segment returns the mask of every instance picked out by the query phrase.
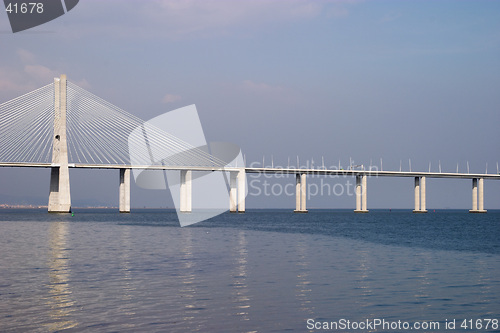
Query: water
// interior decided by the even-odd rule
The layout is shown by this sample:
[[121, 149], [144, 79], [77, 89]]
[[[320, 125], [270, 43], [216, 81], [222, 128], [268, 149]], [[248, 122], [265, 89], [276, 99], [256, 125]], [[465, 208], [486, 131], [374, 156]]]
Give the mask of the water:
[[[500, 211], [490, 211], [483, 215], [469, 214], [465, 211], [447, 211], [425, 214], [412, 214], [407, 211], [372, 211], [368, 214], [355, 214], [350, 211], [312, 211], [308, 214], [294, 214], [289, 211], [250, 211], [244, 214], [226, 214], [190, 227], [180, 228], [173, 211], [138, 210], [130, 214], [119, 214], [111, 210], [77, 210], [74, 216], [48, 214], [40, 210], [0, 210], [0, 332], [7, 332], [264, 332], [309, 332], [307, 319], [317, 323], [345, 320], [353, 322], [381, 319], [391, 322], [440, 322], [440, 331], [447, 331], [444, 323], [456, 320], [456, 331], [464, 331], [459, 325], [470, 319], [486, 324], [487, 319], [500, 319]], [[491, 326], [487, 329], [470, 329], [466, 331], [500, 331]], [[376, 331], [405, 331], [380, 328]], [[422, 332], [439, 331], [431, 328]]]

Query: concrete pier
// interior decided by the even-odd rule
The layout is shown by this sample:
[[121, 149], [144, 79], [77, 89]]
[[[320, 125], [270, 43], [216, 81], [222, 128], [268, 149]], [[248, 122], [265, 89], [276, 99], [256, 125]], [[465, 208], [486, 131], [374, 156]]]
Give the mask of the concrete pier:
[[473, 178], [472, 181], [472, 210], [469, 212], [476, 212], [477, 210], [477, 178]]
[[367, 204], [367, 180], [366, 175], [356, 175], [356, 209], [353, 211], [356, 213], [368, 213]]
[[303, 212], [307, 212], [306, 204], [307, 196], [307, 186], [306, 182], [307, 174], [303, 173], [301, 176], [301, 211]]
[[48, 212], [53, 213], [67, 213], [71, 212], [71, 201], [68, 162], [68, 155], [66, 129], [67, 95], [67, 82], [66, 75], [61, 75], [61, 78], [54, 78], [54, 109], [55, 107], [54, 122], [52, 164], [58, 165], [51, 168], [50, 188], [48, 208]]
[[246, 173], [245, 168], [241, 168], [237, 175], [238, 191], [238, 201], [237, 199], [238, 205], [238, 212], [240, 213], [244, 213], [246, 208], [245, 209], [246, 189]]
[[229, 172], [230, 174], [230, 196], [229, 194], [230, 200], [230, 212], [235, 213], [237, 212], [237, 178], [238, 172]]
[[126, 168], [120, 168], [119, 185], [119, 213], [130, 213], [130, 169]]
[[486, 212], [484, 209], [484, 180], [483, 178], [479, 178], [478, 181], [478, 210], [482, 212]]
[[246, 173], [244, 168], [242, 168], [237, 171], [229, 171], [230, 177], [230, 188], [229, 197], [230, 213], [245, 213], [246, 185]]
[[188, 213], [192, 211], [192, 170], [181, 170], [180, 173], [180, 212]]
[[304, 173], [302, 174], [296, 174], [296, 209], [293, 211], [296, 213], [306, 213], [308, 212], [306, 207], [307, 191], [306, 179], [307, 175]]
[[356, 205], [355, 212], [360, 212], [361, 210], [361, 176], [357, 175], [356, 178], [355, 197], [356, 195]]
[[427, 213], [426, 206], [426, 177], [421, 177], [420, 182], [421, 195], [419, 196], [421, 197], [420, 202], [420, 212], [423, 213]]
[[301, 200], [300, 194], [301, 190], [301, 179], [300, 174], [296, 174], [296, 207], [294, 212], [299, 212], [301, 209], [301, 204], [300, 206]]
[[419, 212], [420, 210], [420, 179], [419, 177], [415, 177], [414, 182], [414, 208], [413, 212]]
[[414, 208], [413, 213], [427, 213], [426, 206], [426, 178], [424, 177], [415, 177], [414, 186]]
[[362, 211], [363, 213], [367, 213], [368, 212], [367, 205], [367, 177], [368, 176], [364, 175], [362, 177]]
[[472, 209], [468, 211], [470, 212], [468, 213], [484, 213], [488, 212], [484, 209], [484, 179], [482, 178], [473, 178], [472, 181]]

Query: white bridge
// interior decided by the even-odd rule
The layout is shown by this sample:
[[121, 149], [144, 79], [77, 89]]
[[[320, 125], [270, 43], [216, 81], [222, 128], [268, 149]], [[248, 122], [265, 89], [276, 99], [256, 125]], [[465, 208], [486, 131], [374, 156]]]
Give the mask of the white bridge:
[[302, 213], [307, 212], [306, 202], [307, 194], [306, 180], [308, 175], [332, 175], [351, 176], [356, 178], [356, 212], [367, 213], [367, 178], [372, 176], [383, 177], [414, 177], [415, 213], [426, 213], [426, 178], [455, 178], [472, 180], [472, 202], [471, 213], [485, 213], [484, 200], [484, 179], [500, 180], [500, 174], [491, 174], [385, 171], [381, 170], [344, 170], [321, 168], [317, 169], [292, 167], [283, 168], [267, 167], [256, 168], [234, 165], [199, 148], [195, 147], [160, 129], [148, 127], [148, 141], [168, 153], [169, 157], [153, 162], [150, 149], [139, 150], [139, 155], [131, 162], [128, 148], [143, 145], [144, 137], [133, 134], [139, 127], [144, 130], [145, 122], [70, 82], [63, 75], [50, 84], [7, 102], [0, 104], [0, 167], [38, 167], [51, 169], [48, 212], [66, 213], [71, 211], [69, 168], [119, 169], [119, 212], [130, 212], [130, 173], [132, 169], [149, 170], [176, 170], [180, 172], [180, 212], [192, 212], [192, 173], [212, 171], [229, 173], [229, 208], [231, 212], [245, 212], [246, 173], [271, 174], [296, 174], [296, 199], [295, 212]]

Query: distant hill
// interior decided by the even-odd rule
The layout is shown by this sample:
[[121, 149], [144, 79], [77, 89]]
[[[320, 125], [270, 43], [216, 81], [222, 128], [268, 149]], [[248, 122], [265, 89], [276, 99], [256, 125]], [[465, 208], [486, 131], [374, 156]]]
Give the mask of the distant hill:
[[[0, 194], [0, 205], [7, 205], [40, 206], [46, 206], [48, 203], [48, 197], [32, 196], [19, 196], [3, 194]], [[116, 202], [110, 201], [106, 202], [106, 201], [97, 200], [92, 198], [86, 198], [80, 199], [72, 200], [72, 207], [102, 207], [106, 206], [111, 207], [116, 206]]]
[[26, 196], [17, 196], [4, 194], [0, 194], [0, 204], [13, 205], [33, 205], [38, 206], [47, 205], [48, 201], [48, 197]]

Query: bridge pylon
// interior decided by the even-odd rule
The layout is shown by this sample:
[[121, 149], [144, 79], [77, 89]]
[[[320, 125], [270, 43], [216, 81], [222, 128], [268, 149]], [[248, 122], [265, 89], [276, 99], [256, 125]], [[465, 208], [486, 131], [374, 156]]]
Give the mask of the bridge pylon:
[[68, 158], [66, 113], [67, 111], [67, 80], [66, 75], [61, 75], [60, 78], [54, 78], [54, 124], [53, 141], [52, 162], [50, 182], [50, 190], [48, 208], [48, 213], [67, 213], [71, 212], [71, 202], [69, 177]]

